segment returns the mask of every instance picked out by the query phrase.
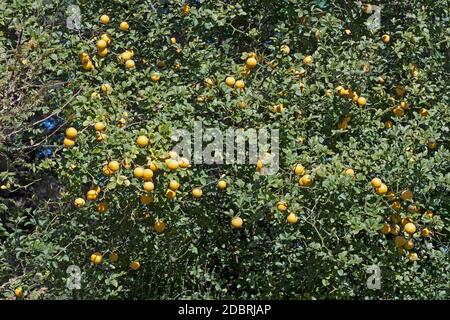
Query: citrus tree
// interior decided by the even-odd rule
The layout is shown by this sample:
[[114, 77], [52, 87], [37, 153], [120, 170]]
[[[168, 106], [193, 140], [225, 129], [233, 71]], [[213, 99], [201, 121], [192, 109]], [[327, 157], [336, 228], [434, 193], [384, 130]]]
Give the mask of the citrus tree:
[[[362, 299], [448, 299], [447, 279], [450, 275], [448, 193], [449, 181], [448, 118], [448, 9], [445, 1], [402, 1], [370, 4], [344, 1], [126, 1], [34, 2], [9, 0], [1, 12], [2, 102], [2, 166], [1, 243], [2, 294], [6, 297], [29, 298], [176, 298], [303, 299], [345, 298]], [[219, 131], [255, 129], [279, 132], [279, 169], [272, 175], [269, 158], [277, 151], [267, 147], [257, 160], [243, 164], [225, 162], [201, 163], [174, 150], [177, 129], [197, 133], [196, 122]], [[206, 133], [204, 144], [212, 139]]]

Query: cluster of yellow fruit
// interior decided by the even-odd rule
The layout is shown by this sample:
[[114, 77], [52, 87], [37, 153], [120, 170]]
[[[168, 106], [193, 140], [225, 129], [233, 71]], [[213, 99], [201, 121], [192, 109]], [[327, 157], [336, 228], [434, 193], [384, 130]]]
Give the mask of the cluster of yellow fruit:
[[286, 218], [286, 221], [290, 224], [295, 224], [298, 222], [299, 218], [295, 213], [289, 211], [287, 205], [287, 203], [283, 201], [279, 201], [276, 205], [278, 211], [282, 213], [283, 213], [287, 212], [288, 214]]
[[296, 176], [300, 177], [299, 181], [299, 185], [302, 186], [307, 187], [312, 185], [313, 183], [313, 179], [311, 175], [304, 173], [306, 172], [304, 167], [300, 164], [296, 164], [293, 168], [293, 170]]
[[384, 184], [380, 178], [379, 178], [376, 177], [371, 180], [371, 184], [373, 188], [374, 188], [376, 193], [380, 195], [384, 195], [388, 192], [388, 188], [386, 184]]
[[100, 40], [98, 40], [97, 45], [98, 52], [97, 52], [99, 56], [103, 58], [104, 56], [105, 58], [108, 53], [108, 51], [107, 46], [111, 43], [111, 39], [109, 35], [105, 33], [105, 34], [102, 35]]
[[85, 70], [89, 71], [94, 69], [94, 65], [90, 57], [87, 53], [81, 53], [80, 55], [80, 59], [82, 63], [84, 70]]
[[[103, 256], [100, 252], [96, 251], [97, 252], [92, 253], [90, 257], [90, 261], [95, 265], [100, 265], [103, 261]], [[113, 263], [117, 262], [119, 259], [118, 253], [114, 252], [110, 252], [108, 256], [109, 260]], [[139, 261], [135, 260], [132, 260], [130, 264], [130, 268], [135, 271], [139, 270], [141, 266]]]
[[246, 58], [242, 58], [246, 60], [245, 61], [244, 67], [242, 73], [243, 76], [248, 76], [250, 73], [252, 69], [256, 68], [258, 62], [256, 53], [252, 53], [254, 52], [250, 53], [249, 53]]
[[245, 85], [244, 81], [242, 80], [237, 80], [237, 82], [233, 76], [227, 76], [225, 80], [226, 85], [230, 87], [231, 88], [237, 89], [242, 91], [244, 89]]
[[127, 50], [125, 51], [119, 55], [119, 62], [123, 64], [124, 64], [127, 69], [132, 69], [135, 67], [135, 63], [134, 60], [132, 60], [134, 56], [134, 51], [132, 50]]
[[66, 129], [65, 136], [63, 143], [66, 148], [70, 148], [74, 146], [75, 144], [75, 139], [78, 134], [78, 132], [75, 128], [71, 127]]
[[358, 106], [363, 107], [366, 105], [366, 98], [358, 96], [359, 95], [350, 88], [346, 89], [344, 87], [340, 86], [339, 85], [336, 89], [336, 91], [340, 97], [349, 99], [356, 103]]
[[[110, 17], [107, 15], [102, 15], [100, 18], [100, 23], [104, 25], [107, 25], [110, 21]], [[121, 31], [128, 31], [129, 27], [128, 23], [124, 21], [120, 23], [119, 27]]]

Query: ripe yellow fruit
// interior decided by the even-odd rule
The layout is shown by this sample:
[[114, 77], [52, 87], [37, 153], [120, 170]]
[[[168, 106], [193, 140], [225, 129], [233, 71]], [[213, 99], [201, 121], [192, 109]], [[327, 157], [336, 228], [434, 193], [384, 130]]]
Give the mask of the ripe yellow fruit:
[[109, 165], [104, 165], [106, 166], [103, 166], [102, 170], [105, 175], [108, 176], [114, 173], [113, 172], [108, 166]]
[[190, 10], [190, 5], [187, 3], [185, 3], [182, 7], [182, 13], [185, 17], [186, 16], [189, 14]]
[[227, 182], [224, 180], [220, 180], [219, 182], [218, 180], [217, 187], [220, 190], [224, 190], [227, 186]]
[[178, 164], [179, 162], [179, 167], [182, 168], [188, 168], [190, 164], [188, 159], [186, 158], [181, 158], [180, 160], [179, 158]]
[[149, 144], [149, 140], [146, 136], [142, 135], [140, 135], [136, 140], [136, 144], [140, 147], [145, 147]]
[[104, 122], [99, 122], [95, 123], [94, 127], [96, 131], [101, 131], [105, 130], [106, 126]]
[[15, 289], [14, 294], [15, 292], [15, 297], [21, 299], [19, 298], [23, 298], [24, 294], [23, 289], [20, 287], [19, 287]]
[[129, 28], [129, 26], [127, 22], [121, 22], [119, 26], [121, 31], [127, 31]]
[[429, 111], [425, 108], [421, 108], [419, 112], [422, 117], [427, 117], [429, 115]]
[[385, 123], [385, 128], [388, 129], [392, 128], [393, 127], [393, 123], [391, 121], [387, 120]]
[[177, 160], [173, 159], [167, 159], [166, 158], [165, 163], [169, 170], [176, 170], [179, 166], [179, 164]]
[[145, 181], [143, 186], [144, 190], [149, 192], [154, 190], [154, 186], [153, 182], [149, 181], [146, 182]]
[[349, 36], [350, 34], [351, 36], [351, 32], [352, 33], [350, 29], [346, 29], [345, 28], [344, 33]]
[[205, 86], [208, 88], [212, 88], [213, 84], [214, 86], [214, 81], [212, 79], [208, 78], [207, 77], [204, 81]]
[[247, 107], [247, 103], [245, 101], [241, 100], [238, 102], [238, 107], [242, 109], [246, 108]]
[[287, 217], [287, 222], [290, 224], [294, 224], [298, 222], [298, 216], [296, 214], [292, 213], [290, 213]]
[[391, 230], [391, 226], [388, 224], [384, 224], [381, 230], [380, 231], [381, 233], [387, 235], [385, 234], [389, 234]]
[[357, 102], [360, 107], [364, 107], [366, 104], [366, 98], [362, 97], [359, 97], [357, 100]]
[[400, 202], [396, 201], [392, 203], [391, 207], [395, 210], [397, 210], [397, 211], [401, 209], [401, 205]]
[[304, 175], [305, 171], [305, 168], [300, 164], [296, 164], [294, 167], [294, 172], [297, 176], [301, 176]]
[[381, 187], [376, 188], [376, 193], [380, 195], [383, 195], [387, 193], [388, 189], [388, 187], [383, 183], [379, 186]]
[[127, 69], [133, 69], [135, 67], [135, 63], [134, 61], [130, 59], [131, 60], [127, 60], [125, 64], [125, 65]]
[[142, 178], [144, 175], [144, 168], [142, 167], [136, 167], [133, 172], [135, 177], [140, 178]]
[[396, 85], [394, 89], [395, 93], [396, 96], [398, 97], [402, 97], [404, 96], [406, 92], [406, 88], [402, 85]]
[[108, 163], [108, 168], [113, 172], [118, 171], [120, 167], [120, 163], [117, 161], [113, 160]]
[[282, 45], [280, 48], [280, 50], [283, 54], [288, 55], [290, 53], [290, 49], [289, 46], [285, 45]]
[[65, 138], [63, 142], [63, 143], [66, 148], [70, 148], [74, 146], [75, 145], [75, 141], [71, 140], [72, 139]]
[[146, 205], [150, 204], [153, 200], [153, 198], [151, 196], [147, 195], [141, 195], [139, 199], [141, 203], [142, 204]]
[[419, 260], [417, 253], [411, 252], [408, 255], [408, 260], [411, 262]]
[[402, 200], [406, 201], [408, 200], [412, 200], [413, 196], [413, 194], [409, 189], [405, 189], [407, 190], [402, 191], [400, 196]]
[[102, 263], [103, 259], [103, 257], [101, 253], [99, 252], [93, 252], [95, 253], [91, 254], [90, 258], [91, 262], [95, 265], [98, 265]]
[[429, 218], [427, 219], [432, 219], [434, 215], [434, 214], [431, 210], [427, 210], [425, 213], [425, 217]]
[[240, 90], [244, 89], [245, 85], [244, 81], [243, 80], [240, 80], [236, 81], [234, 86], [236, 89], [240, 89]]
[[120, 59], [124, 62], [128, 62], [127, 61], [133, 58], [133, 53], [130, 51], [128, 50], [124, 52], [120, 55]]
[[238, 217], [233, 217], [231, 221], [231, 225], [233, 228], [238, 229], [242, 227], [243, 223], [243, 222], [242, 218]]
[[431, 233], [430, 229], [426, 227], [427, 228], [422, 229], [421, 234], [422, 237], [429, 237]]
[[278, 104], [272, 107], [272, 111], [276, 113], [280, 113], [283, 112], [284, 108], [283, 104]]
[[410, 250], [414, 248], [414, 241], [411, 239], [410, 239], [406, 241], [403, 246], [405, 248], [403, 249]]
[[74, 205], [78, 208], [80, 208], [84, 206], [85, 204], [85, 200], [82, 198], [76, 198], [74, 201]]
[[167, 189], [166, 192], [166, 194], [165, 194], [168, 199], [172, 199], [175, 198], [176, 194], [176, 191], [170, 190], [172, 189]]
[[350, 168], [346, 168], [348, 169], [345, 169], [344, 174], [349, 176], [353, 177], [355, 174], [354, 170]]
[[170, 41], [172, 44], [176, 44], [177, 43], [177, 39], [175, 37], [171, 37], [170, 40]]
[[169, 189], [171, 189], [173, 191], [177, 191], [179, 189], [180, 185], [178, 182], [179, 181], [173, 180], [171, 180], [169, 184]]
[[98, 40], [97, 44], [97, 48], [100, 50], [102, 50], [106, 48], [107, 46], [107, 42], [101, 39], [99, 40]]
[[165, 224], [162, 220], [157, 220], [154, 225], [154, 230], [158, 233], [162, 233], [165, 229], [166, 225]]
[[256, 67], [257, 63], [257, 60], [253, 57], [249, 57], [246, 61], [246, 62], [245, 66], [246, 65], [248, 69], [252, 69]]
[[403, 109], [406, 110], [410, 107], [409, 106], [407, 102], [406, 101], [402, 101], [399, 106]]
[[152, 179], [154, 174], [152, 170], [148, 168], [147, 168], [143, 170], [143, 177], [142, 175], [143, 180], [148, 181]]
[[66, 138], [71, 139], [71, 140], [75, 139], [78, 133], [78, 132], [75, 128], [71, 127], [69, 127], [68, 129], [67, 127], [65, 134], [66, 134]]
[[93, 64], [90, 60], [88, 61], [87, 62], [83, 64], [83, 67], [84, 69], [90, 71], [88, 70], [92, 70], [94, 69], [94, 65]]
[[194, 198], [200, 198], [202, 196], [203, 192], [200, 188], [194, 188], [192, 191], [192, 196], [193, 194]]
[[151, 79], [153, 82], [157, 82], [159, 81], [161, 76], [160, 75], [159, 73], [155, 72], [151, 74]]
[[108, 209], [108, 205], [104, 202], [102, 202], [98, 204], [97, 209], [98, 212], [103, 213], [107, 211]]
[[101, 35], [101, 39], [107, 43], [108, 45], [111, 41], [111, 37], [106, 33], [105, 33]]
[[416, 227], [413, 223], [409, 222], [411, 223], [407, 223], [404, 227], [404, 231], [409, 234], [411, 235], [415, 233], [416, 231]]
[[302, 186], [310, 186], [313, 182], [313, 180], [311, 176], [309, 175], [305, 175], [299, 180], [299, 184]]
[[97, 193], [95, 190], [89, 190], [87, 193], [87, 199], [92, 201], [97, 199], [98, 194]]
[[405, 245], [406, 241], [406, 239], [402, 236], [396, 236], [394, 239], [395, 245], [398, 247], [403, 247]]
[[280, 200], [277, 204], [277, 209], [281, 212], [285, 212], [287, 209], [287, 204], [285, 202], [281, 201]]
[[102, 15], [100, 18], [100, 23], [104, 24], [105, 25], [109, 23], [110, 19], [108, 15]]
[[228, 76], [225, 80], [226, 85], [230, 87], [233, 87], [235, 85], [236, 81], [234, 77], [229, 76], [229, 78]]
[[111, 252], [109, 255], [109, 260], [114, 263], [115, 262], [117, 262], [119, 257], [118, 258], [118, 254], [114, 252]]
[[307, 65], [311, 64], [313, 61], [313, 60], [312, 56], [308, 55], [309, 56], [305, 56], [303, 60], [303, 63]]
[[140, 265], [139, 261], [132, 261], [130, 264], [130, 268], [135, 271], [139, 270], [140, 269]]
[[258, 160], [256, 164], [256, 166], [257, 170], [261, 170], [264, 166], [263, 162], [262, 160]]
[[108, 54], [108, 50], [107, 48], [103, 48], [105, 49], [98, 50], [98, 54], [100, 57], [104, 57]]
[[386, 34], [383, 34], [381, 38], [382, 42], [386, 44], [390, 42], [390, 36]]
[[109, 94], [111, 91], [112, 90], [111, 85], [106, 83], [107, 84], [102, 84], [101, 89], [104, 94]]
[[430, 138], [427, 142], [427, 147], [431, 150], [433, 150], [437, 148], [437, 144], [435, 140], [431, 139]]
[[158, 166], [156, 162], [151, 161], [149, 164], [148, 163], [150, 169], [154, 172], [158, 170]]

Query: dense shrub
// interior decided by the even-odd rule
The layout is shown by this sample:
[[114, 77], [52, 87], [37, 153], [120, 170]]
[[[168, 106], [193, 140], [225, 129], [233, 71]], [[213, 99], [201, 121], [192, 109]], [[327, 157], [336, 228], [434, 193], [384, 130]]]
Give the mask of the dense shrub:
[[[367, 23], [374, 17], [363, 4], [351, 1], [125, 1], [81, 1], [74, 8], [69, 1], [8, 1], [0, 11], [1, 98], [0, 177], [1, 295], [13, 298], [15, 288], [22, 287], [26, 298], [231, 298], [310, 299], [314, 298], [399, 299], [448, 298], [448, 279], [450, 275], [448, 193], [449, 181], [448, 118], [448, 10], [446, 1], [398, 1], [382, 4], [380, 30]], [[192, 164], [188, 167], [169, 171], [166, 161], [175, 142], [170, 138], [179, 127], [194, 133], [194, 120], [201, 121], [204, 128], [280, 130], [280, 170], [272, 176], [257, 170], [257, 164]], [[152, 178], [155, 190], [147, 192], [133, 171], [138, 166], [149, 168], [150, 162], [158, 167]], [[68, 290], [66, 284], [68, 266], [77, 265], [81, 272], [81, 290]], [[381, 267], [381, 290], [367, 288], [368, 268], [375, 265]], [[97, 44], [105, 33], [110, 37], [105, 58], [98, 55]], [[172, 179], [181, 183], [174, 199], [168, 199], [166, 192]], [[245, 89], [230, 88], [224, 81], [229, 76], [245, 82]], [[378, 178], [388, 187], [387, 193], [370, 185], [373, 178]], [[243, 228], [230, 227], [232, 217], [243, 218]], [[123, 61], [126, 50], [133, 53], [134, 66]], [[139, 135], [149, 138], [149, 144], [142, 147], [135, 142]], [[312, 185], [298, 185], [304, 174], [311, 176]], [[77, 128], [77, 137], [67, 138], [66, 128]], [[107, 169], [112, 160], [120, 163], [117, 172]], [[228, 183], [223, 191], [215, 186], [221, 178]], [[197, 199], [190, 192], [200, 187], [204, 194]], [[72, 28], [80, 9], [80, 29]], [[253, 56], [257, 62], [254, 68], [245, 67]], [[111, 19], [106, 25], [99, 21], [104, 13]], [[118, 25], [125, 20], [130, 28], [124, 32]], [[293, 171], [297, 163], [304, 167], [305, 173]], [[95, 123], [105, 123], [105, 130], [96, 130]], [[85, 205], [73, 205], [76, 198], [83, 198]], [[152, 197], [148, 204], [142, 204], [142, 195]], [[139, 270], [132, 269], [132, 261], [140, 263]]]

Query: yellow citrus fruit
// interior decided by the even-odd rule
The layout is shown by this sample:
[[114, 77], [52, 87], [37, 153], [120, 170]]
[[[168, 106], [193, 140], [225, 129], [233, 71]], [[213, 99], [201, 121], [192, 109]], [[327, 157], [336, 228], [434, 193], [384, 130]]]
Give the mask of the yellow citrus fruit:
[[388, 187], [383, 183], [379, 186], [381, 187], [376, 188], [376, 193], [380, 195], [383, 195], [387, 193], [388, 189]]
[[153, 182], [149, 181], [146, 182], [145, 181], [143, 186], [144, 190], [150, 192], [148, 191], [152, 191], [154, 190], [154, 186]]
[[110, 35], [109, 35], [106, 33], [105, 33], [101, 35], [101, 39], [107, 43], [108, 45], [111, 41], [111, 39]]
[[297, 176], [301, 176], [304, 175], [305, 171], [305, 168], [300, 164], [296, 164], [294, 167], [294, 172]]
[[390, 36], [386, 34], [383, 34], [381, 38], [382, 42], [386, 44], [390, 42]]
[[135, 177], [140, 178], [142, 178], [144, 175], [144, 168], [142, 167], [136, 167], [133, 172]]
[[154, 172], [158, 170], [158, 166], [156, 162], [151, 161], [150, 163], [149, 161], [149, 165], [148, 163], [150, 169]]
[[130, 59], [131, 60], [127, 60], [125, 64], [126, 68], [131, 69], [133, 69], [135, 67], [135, 63], [134, 61]]
[[398, 235], [400, 232], [400, 226], [396, 224], [392, 225], [391, 228], [390, 233], [393, 235]]
[[287, 217], [287, 222], [290, 224], [294, 224], [298, 222], [298, 216], [296, 214], [292, 213], [290, 213]]
[[242, 109], [246, 108], [247, 104], [245, 101], [241, 100], [238, 102], [238, 107]]
[[423, 117], [425, 117], [429, 115], [429, 111], [425, 108], [421, 108], [419, 113], [421, 113], [419, 114]]
[[344, 174], [350, 176], [352, 176], [352, 178], [355, 174], [354, 170], [350, 168], [346, 168], [348, 169], [345, 169]]
[[172, 199], [175, 198], [176, 194], [176, 191], [170, 190], [172, 189], [167, 189], [166, 192], [166, 194], [165, 194], [168, 199]]
[[184, 3], [186, 4], [183, 4], [182, 9], [182, 14], [185, 16], [189, 14], [190, 10], [190, 5], [188, 3]]
[[179, 181], [173, 180], [171, 180], [169, 184], [169, 189], [171, 189], [173, 191], [177, 191], [179, 189], [180, 185], [178, 182]]
[[204, 81], [204, 83], [206, 87], [210, 88], [214, 85], [214, 81], [212, 79], [208, 78], [207, 77]]
[[238, 229], [242, 227], [243, 223], [243, 222], [242, 218], [238, 217], [233, 217], [235, 218], [232, 218], [231, 222], [231, 226], [236, 229]]
[[230, 87], [233, 87], [235, 85], [236, 81], [234, 77], [229, 76], [229, 78], [228, 76], [225, 80], [226, 85]]
[[169, 170], [176, 170], [179, 166], [179, 164], [177, 160], [173, 159], [167, 159], [166, 158], [165, 163]]
[[130, 264], [130, 268], [135, 271], [139, 270], [140, 268], [140, 263], [137, 261], [132, 261]]
[[288, 45], [283, 45], [280, 47], [280, 51], [284, 54], [288, 55], [290, 53], [290, 49]]
[[411, 262], [419, 260], [417, 253], [413, 252], [410, 252], [408, 255], [408, 260]]
[[199, 198], [201, 197], [203, 193], [201, 189], [199, 188], [195, 188], [192, 190], [192, 194], [195, 198]]
[[257, 60], [253, 57], [249, 57], [246, 61], [246, 65], [248, 69], [252, 69], [256, 67], [257, 63]]
[[182, 168], [188, 168], [190, 164], [188, 159], [186, 158], [181, 158], [178, 163], [179, 163], [179, 167]]
[[85, 204], [85, 200], [82, 198], [76, 198], [74, 201], [75, 206], [78, 208], [80, 208], [84, 206]]
[[366, 98], [362, 97], [359, 97], [357, 100], [357, 102], [360, 107], [364, 107], [366, 104]]
[[153, 198], [151, 196], [147, 195], [141, 195], [139, 199], [141, 203], [142, 204], [146, 205], [150, 204], [153, 200]]
[[397, 211], [401, 209], [401, 205], [400, 202], [396, 201], [392, 203], [391, 207], [395, 210], [397, 210]]
[[432, 219], [434, 215], [434, 214], [431, 210], [427, 210], [425, 213], [425, 215], [428, 219]]
[[92, 201], [97, 199], [98, 194], [97, 193], [95, 190], [89, 190], [87, 193], [87, 199]]
[[92, 70], [94, 69], [94, 65], [93, 64], [90, 60], [88, 61], [87, 62], [83, 64], [83, 68], [86, 70]]
[[103, 166], [103, 170], [102, 168], [104, 174], [107, 176], [111, 175], [112, 173], [113, 175], [113, 171], [107, 166], [109, 165], [107, 165]]
[[372, 187], [377, 188], [379, 188], [382, 184], [382, 180], [378, 178], [373, 178], [371, 181], [371, 183]]
[[305, 175], [299, 180], [299, 184], [302, 186], [310, 186], [313, 182], [313, 180], [311, 176], [309, 175]]
[[118, 171], [120, 167], [120, 163], [117, 161], [113, 160], [108, 163], [108, 168], [113, 172]]
[[128, 50], [124, 52], [120, 55], [120, 57], [123, 62], [127, 62], [129, 60], [133, 58], [133, 53], [130, 51]]
[[102, 263], [103, 259], [103, 257], [101, 253], [99, 252], [93, 252], [95, 253], [91, 254], [90, 258], [91, 262], [95, 265], [98, 265]]
[[111, 252], [109, 255], [109, 260], [114, 263], [115, 262], [117, 262], [119, 257], [118, 258], [118, 254], [115, 252]]
[[404, 231], [409, 234], [411, 235], [415, 233], [416, 231], [416, 226], [412, 223], [411, 222], [407, 223], [404, 227]]
[[422, 237], [429, 237], [431, 233], [430, 229], [426, 227], [427, 228], [422, 229], [421, 234]]
[[220, 180], [219, 182], [218, 180], [217, 187], [220, 190], [224, 190], [227, 186], [227, 182], [224, 180]]
[[156, 72], [154, 72], [153, 74], [152, 72], [151, 79], [153, 82], [156, 82], [160, 80], [160, 74]]
[[257, 169], [261, 170], [264, 166], [263, 162], [262, 160], [258, 160], [256, 165]]
[[65, 138], [63, 142], [63, 143], [66, 148], [70, 148], [74, 146], [75, 145], [75, 141], [72, 140], [68, 138]]
[[146, 136], [142, 135], [140, 135], [136, 140], [136, 144], [140, 147], [145, 147], [149, 144], [149, 140]]
[[107, 15], [102, 15], [100, 18], [100, 22], [103, 24], [108, 24], [110, 20], [109, 16]]
[[104, 57], [108, 54], [108, 50], [107, 48], [103, 48], [105, 49], [98, 50], [98, 54], [100, 57]]
[[98, 204], [97, 209], [98, 212], [103, 213], [107, 211], [108, 209], [108, 205], [104, 202], [102, 202]]
[[75, 128], [71, 127], [69, 128], [67, 128], [65, 134], [66, 132], [66, 137], [69, 139], [73, 140], [77, 136], [78, 132]]
[[96, 131], [101, 131], [105, 130], [106, 126], [104, 122], [99, 122], [95, 123], [94, 127]]
[[107, 46], [107, 42], [101, 39], [99, 40], [98, 40], [97, 44], [97, 48], [100, 50], [102, 50], [106, 48]]
[[16, 288], [14, 291], [16, 299], [17, 298], [23, 298], [24, 294], [23, 289], [20, 287]]
[[389, 129], [393, 127], [393, 123], [391, 121], [387, 120], [385, 123], [385, 128]]
[[309, 56], [305, 56], [303, 60], [303, 63], [308, 65], [312, 63], [313, 61], [313, 60], [312, 56], [308, 55]]
[[352, 33], [350, 29], [346, 29], [345, 28], [344, 33], [349, 36], [350, 34], [351, 36], [351, 32]]
[[281, 212], [285, 212], [287, 209], [287, 204], [285, 202], [279, 201], [277, 204], [277, 209]]
[[154, 174], [152, 170], [148, 168], [147, 168], [145, 169], [144, 169], [142, 178], [146, 181], [148, 181], [152, 179]]
[[406, 239], [402, 236], [396, 236], [394, 239], [395, 245], [398, 247], [403, 247], [406, 242]]
[[127, 22], [121, 22], [119, 26], [120, 30], [125, 31], [127, 31], [129, 28], [129, 26]]
[[101, 89], [104, 94], [106, 94], [110, 93], [112, 89], [110, 85], [106, 83], [107, 84], [102, 84]]
[[400, 194], [401, 199], [405, 201], [410, 200], [412, 200], [413, 196], [413, 194], [409, 189], [405, 189], [407, 190], [402, 191], [401, 196]]
[[245, 85], [244, 81], [242, 80], [237, 80], [234, 85], [235, 88], [238, 89], [242, 89], [240, 90], [244, 89]]
[[161, 233], [165, 230], [166, 225], [165, 224], [162, 220], [157, 220], [154, 225], [154, 228], [156, 232]]
[[383, 234], [385, 234], [385, 235], [390, 233], [391, 229], [391, 228], [389, 224], [384, 224], [381, 230], [379, 231]]
[[406, 241], [403, 246], [405, 248], [403, 249], [410, 250], [414, 248], [414, 241], [411, 239], [410, 239]]

